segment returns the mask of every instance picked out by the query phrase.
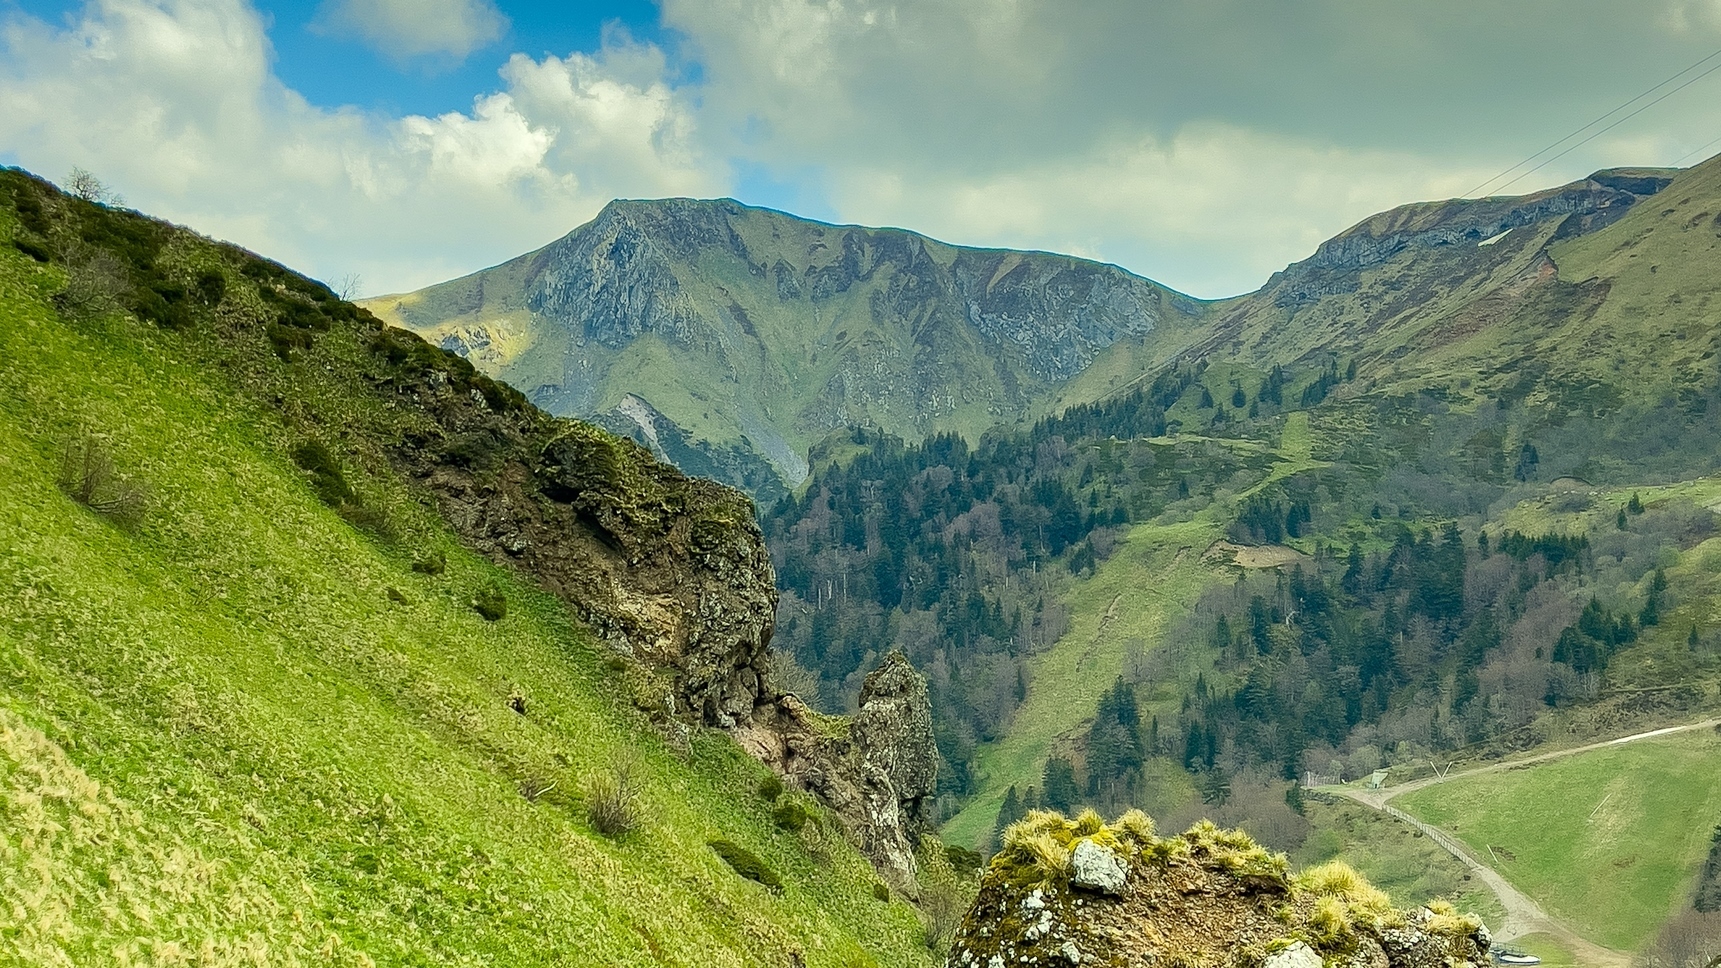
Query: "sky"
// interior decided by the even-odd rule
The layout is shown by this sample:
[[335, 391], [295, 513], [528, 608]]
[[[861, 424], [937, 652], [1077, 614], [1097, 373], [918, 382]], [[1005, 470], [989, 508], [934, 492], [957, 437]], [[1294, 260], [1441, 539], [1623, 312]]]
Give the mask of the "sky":
[[[61, 181], [74, 165], [92, 171], [133, 207], [246, 246], [324, 280], [355, 280], [364, 294], [406, 291], [496, 264], [566, 234], [616, 197], [725, 196], [824, 220], [907, 227], [951, 242], [1063, 251], [1113, 263], [1206, 299], [1245, 292], [1366, 215], [1414, 200], [1543, 189], [1608, 166], [1690, 164], [1721, 150], [1721, 74], [1720, 0], [771, 0], [636, 0], [545, 4], [484, 0], [0, 0], [0, 160]], [[1492, 177], [1577, 131], [1580, 135], [1535, 158], [1549, 163], [1515, 181]]]

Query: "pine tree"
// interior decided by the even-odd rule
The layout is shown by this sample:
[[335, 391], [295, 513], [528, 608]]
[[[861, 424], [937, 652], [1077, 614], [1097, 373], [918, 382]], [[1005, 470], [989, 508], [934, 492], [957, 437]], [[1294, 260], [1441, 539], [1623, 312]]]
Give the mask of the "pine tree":
[[1645, 602], [1639, 614], [1638, 625], [1643, 628], [1648, 628], [1659, 624], [1663, 597], [1667, 588], [1667, 582], [1663, 569], [1657, 568], [1654, 572]]
[[1045, 807], [1068, 813], [1072, 812], [1080, 797], [1080, 790], [1077, 784], [1072, 763], [1063, 757], [1053, 756], [1048, 759], [1043, 773], [1041, 801]]
[[1003, 832], [1013, 823], [1025, 815], [1025, 810], [1018, 796], [1016, 785], [1011, 785], [1007, 790], [1003, 803], [1000, 808], [994, 827], [992, 842], [1001, 845]]

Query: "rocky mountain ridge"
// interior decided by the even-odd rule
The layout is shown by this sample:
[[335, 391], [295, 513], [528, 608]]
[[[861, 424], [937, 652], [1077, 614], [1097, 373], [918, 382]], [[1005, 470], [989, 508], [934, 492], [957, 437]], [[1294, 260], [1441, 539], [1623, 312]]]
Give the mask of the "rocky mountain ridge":
[[[862, 422], [913, 438], [944, 428], [976, 433], [994, 423], [1036, 413], [1049, 395], [1117, 342], [1146, 339], [1166, 313], [1199, 316], [1202, 304], [1112, 266], [1055, 254], [955, 247], [904, 230], [828, 225], [724, 200], [617, 201], [562, 239], [501, 266], [408, 295], [370, 300], [365, 305], [393, 324], [407, 326], [523, 390], [531, 400], [560, 415], [596, 416], [657, 450], [664, 434], [638, 420], [641, 403], [669, 436], [682, 440], [682, 461], [693, 462], [765, 499], [802, 479], [808, 447], [831, 431]], [[762, 467], [772, 468], [779, 482], [762, 480]]]
[[1407, 204], [1376, 215], [1320, 244], [1311, 256], [1272, 276], [1264, 287], [1277, 307], [1295, 309], [1327, 295], [1355, 291], [1361, 284], [1360, 273], [1408, 249], [1434, 249], [1464, 245], [1491, 245], [1511, 230], [1562, 218], [1559, 239], [1597, 231], [1624, 216], [1635, 203], [1662, 190], [1672, 181], [1677, 169], [1603, 169], [1577, 182], [1523, 196], [1503, 196]]

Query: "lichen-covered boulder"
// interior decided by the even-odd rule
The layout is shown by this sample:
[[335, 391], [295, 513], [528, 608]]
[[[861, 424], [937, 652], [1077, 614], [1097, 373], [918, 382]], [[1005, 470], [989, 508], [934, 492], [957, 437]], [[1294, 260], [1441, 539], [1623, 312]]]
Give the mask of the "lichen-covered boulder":
[[1073, 887], [1090, 890], [1109, 895], [1122, 895], [1127, 882], [1128, 866], [1124, 859], [1117, 851], [1100, 845], [1090, 838], [1084, 838], [1076, 842], [1071, 854], [1071, 883]]
[[1478, 968], [1487, 961], [1488, 939], [1479, 922], [1443, 906], [1407, 912], [1392, 908], [1386, 897], [1343, 864], [1328, 864], [1291, 878], [1285, 857], [1265, 850], [1240, 831], [1224, 831], [1205, 821], [1176, 837], [1156, 838], [1151, 819], [1134, 810], [1110, 825], [1090, 811], [1072, 821], [1054, 812], [1036, 811], [1007, 830], [1004, 844], [985, 874], [978, 896], [953, 942], [948, 964], [954, 968], [1010, 968], [1021, 965], [1144, 968], [1169, 964], [1317, 968], [1324, 964], [1361, 968]]

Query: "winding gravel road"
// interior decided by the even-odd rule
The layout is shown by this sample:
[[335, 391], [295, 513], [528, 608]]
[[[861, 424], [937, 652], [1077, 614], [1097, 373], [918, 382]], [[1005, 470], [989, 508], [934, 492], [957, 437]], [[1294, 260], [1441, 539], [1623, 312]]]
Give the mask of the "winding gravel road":
[[1463, 863], [1497, 895], [1506, 913], [1504, 921], [1494, 933], [1496, 941], [1506, 941], [1537, 933], [1548, 933], [1570, 950], [1582, 964], [1599, 968], [1627, 968], [1632, 962], [1631, 954], [1597, 945], [1573, 931], [1568, 925], [1544, 911], [1535, 901], [1520, 891], [1495, 870], [1480, 862], [1457, 838], [1388, 804], [1393, 798], [1431, 785], [1642, 740], [1721, 725], [1721, 719], [1710, 718], [1699, 722], [1652, 730], [1613, 739], [1427, 778], [1384, 789], [1372, 790], [1337, 787], [1323, 788], [1393, 816], [1421, 831]]

